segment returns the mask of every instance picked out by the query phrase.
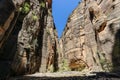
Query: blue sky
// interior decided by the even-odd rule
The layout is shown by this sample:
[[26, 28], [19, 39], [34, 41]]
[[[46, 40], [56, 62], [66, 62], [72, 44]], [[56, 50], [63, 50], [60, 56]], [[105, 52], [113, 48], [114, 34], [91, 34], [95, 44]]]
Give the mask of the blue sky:
[[80, 3], [80, 0], [79, 0], [53, 0], [52, 11], [52, 12], [54, 19], [55, 25], [57, 29], [58, 34], [59, 38], [62, 34], [64, 28], [66, 24], [66, 22], [69, 16], [76, 7], [77, 7], [79, 1]]

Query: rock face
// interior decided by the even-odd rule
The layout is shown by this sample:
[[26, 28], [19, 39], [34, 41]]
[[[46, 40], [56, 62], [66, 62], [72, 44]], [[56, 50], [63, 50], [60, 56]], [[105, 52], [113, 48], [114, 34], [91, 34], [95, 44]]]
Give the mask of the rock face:
[[[43, 72], [53, 72], [58, 70], [58, 66], [60, 67], [62, 66], [66, 71], [72, 69], [70, 70], [84, 71], [80, 73], [87, 72], [115, 71], [119, 72], [120, 66], [120, 25], [120, 9], [119, 11], [120, 5], [120, 1], [118, 0], [83, 0], [73, 12], [69, 18], [60, 41], [58, 43], [58, 38], [57, 33], [52, 15], [52, 0], [0, 0], [0, 80], [5, 80], [4, 77], [8, 77], [10, 75], [17, 75], [32, 74], [38, 72], [38, 73]], [[58, 65], [58, 63], [63, 63], [62, 65]]]
[[37, 72], [45, 72], [49, 71], [52, 72], [57, 70], [58, 68], [58, 64], [57, 60], [58, 54], [57, 50], [58, 48], [58, 38], [52, 15], [51, 7], [52, 3], [52, 0], [48, 0], [51, 1], [51, 4], [47, 2], [44, 0], [23, 0], [19, 1], [19, 0], [14, 1], [10, 0], [1, 0], [0, 3], [0, 27], [0, 77], [6, 77], [11, 74], [17, 75], [24, 74], [29, 74]]
[[0, 3], [0, 78], [3, 77], [7, 77], [8, 74], [10, 74], [10, 69], [11, 61], [12, 61], [14, 56], [13, 52], [17, 50], [15, 50], [16, 42], [16, 36], [13, 32], [14, 28], [15, 28], [15, 24], [17, 20], [18, 14], [15, 10], [15, 8], [21, 5], [21, 4], [25, 1], [21, 0], [20, 4], [17, 5], [18, 2], [14, 1], [14, 2], [11, 0], [1, 0]]
[[69, 67], [73, 70], [88, 71], [93, 72], [93, 71], [97, 72], [104, 71], [119, 71], [120, 65], [120, 60], [119, 62], [120, 54], [120, 13], [120, 9], [119, 11], [120, 5], [120, 1], [118, 0], [82, 0], [82, 1], [78, 6], [73, 12], [69, 18], [65, 28], [62, 36], [60, 40], [61, 53], [62, 57], [66, 58], [69, 62]]

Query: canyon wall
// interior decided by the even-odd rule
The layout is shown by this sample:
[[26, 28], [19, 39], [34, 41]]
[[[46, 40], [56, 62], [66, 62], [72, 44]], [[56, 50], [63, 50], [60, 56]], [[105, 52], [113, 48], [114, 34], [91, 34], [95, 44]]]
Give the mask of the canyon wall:
[[55, 27], [53, 18], [52, 13], [52, 0], [1, 0], [0, 3], [0, 79], [12, 75], [17, 76], [15, 75], [19, 75], [32, 74], [38, 72], [38, 73], [53, 72], [60, 70], [66, 71], [70, 70], [75, 71], [80, 71], [81, 73], [85, 72], [89, 73], [90, 72], [109, 72], [113, 71], [115, 72], [119, 72], [120, 64], [120, 59], [119, 61], [120, 55], [120, 16], [119, 18], [120, 12], [120, 1], [118, 0], [82, 0], [80, 4], [77, 7], [72, 13], [68, 19], [66, 26], [64, 29], [63, 33], [59, 41], [58, 40], [57, 32]]
[[12, 74], [12, 75], [31, 74], [37, 72], [53, 72], [58, 70], [58, 60], [57, 62], [58, 54], [57, 50], [58, 48], [58, 39], [57, 32], [55, 27], [54, 22], [52, 15], [51, 4], [52, 6], [52, 0], [49, 0], [49, 4], [47, 1], [43, 0], [15, 0], [17, 1], [11, 0], [1, 0], [0, 3], [0, 47], [0, 76], [5, 77], [6, 77]]
[[120, 1], [118, 0], [82, 0], [80, 4], [77, 7], [72, 13], [68, 19], [67, 23], [61, 38], [60, 39], [61, 54], [60, 54], [63, 58], [68, 60], [69, 68], [70, 66], [71, 70], [76, 70], [88, 72], [92, 72], [111, 71], [119, 71], [120, 65], [120, 60], [119, 62], [120, 54], [120, 13], [120, 9], [119, 11], [120, 5]]

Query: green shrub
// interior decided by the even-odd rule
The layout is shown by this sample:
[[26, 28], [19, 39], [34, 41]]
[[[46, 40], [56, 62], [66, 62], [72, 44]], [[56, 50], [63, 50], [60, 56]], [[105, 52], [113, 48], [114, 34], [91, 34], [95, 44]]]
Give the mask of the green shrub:
[[32, 18], [35, 22], [36, 21], [38, 20], [38, 16], [33, 12], [32, 13]]
[[62, 59], [62, 62], [61, 62], [59, 71], [61, 72], [64, 71], [70, 71], [70, 69], [68, 63], [66, 59]]
[[35, 15], [33, 15], [32, 18], [34, 21], [38, 20], [38, 17]]
[[40, 7], [41, 7], [45, 8], [45, 4], [46, 3], [42, 2], [40, 3]]
[[23, 6], [19, 8], [19, 12], [20, 11], [25, 14], [27, 14], [30, 10], [30, 6], [26, 1]]

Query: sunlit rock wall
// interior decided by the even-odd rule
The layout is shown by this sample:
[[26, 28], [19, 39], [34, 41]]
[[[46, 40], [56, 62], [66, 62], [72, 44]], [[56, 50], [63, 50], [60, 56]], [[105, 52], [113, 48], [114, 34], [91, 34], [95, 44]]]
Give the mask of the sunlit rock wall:
[[69, 66], [71, 69], [72, 70], [76, 70], [92, 72], [95, 71], [95, 72], [106, 71], [118, 71], [120, 66], [120, 60], [119, 62], [120, 54], [120, 11], [119, 9], [120, 5], [120, 1], [118, 0], [82, 0], [82, 1], [74, 11], [73, 11], [68, 20], [62, 36], [60, 40], [60, 44], [62, 47], [61, 54], [64, 58], [68, 59]]

